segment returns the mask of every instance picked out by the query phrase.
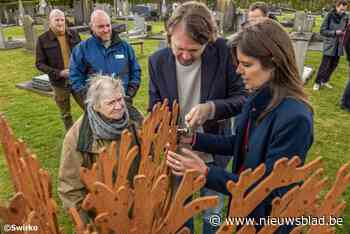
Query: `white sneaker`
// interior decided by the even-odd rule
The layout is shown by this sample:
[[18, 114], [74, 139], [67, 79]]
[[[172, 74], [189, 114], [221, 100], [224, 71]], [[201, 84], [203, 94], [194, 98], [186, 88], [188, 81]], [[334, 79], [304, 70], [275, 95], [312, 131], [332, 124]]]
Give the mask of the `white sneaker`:
[[328, 83], [322, 83], [322, 86], [326, 86], [324, 87], [331, 89], [334, 87], [332, 85], [327, 82]]
[[320, 88], [320, 84], [315, 83], [313, 87], [314, 92], [315, 91], [318, 91]]

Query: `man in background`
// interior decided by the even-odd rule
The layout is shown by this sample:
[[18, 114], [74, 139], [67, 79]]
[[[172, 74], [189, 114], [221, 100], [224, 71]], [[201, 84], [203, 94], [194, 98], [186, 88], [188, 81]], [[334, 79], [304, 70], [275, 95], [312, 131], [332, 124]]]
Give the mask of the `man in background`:
[[[49, 75], [50, 83], [53, 89], [55, 102], [60, 111], [61, 115], [66, 130], [67, 132], [72, 125], [73, 121], [71, 113], [70, 98], [71, 91], [68, 78], [69, 72], [69, 67], [70, 55], [73, 48], [76, 45], [81, 41], [79, 34], [74, 31], [67, 29], [66, 26], [65, 15], [61, 10], [55, 9], [49, 13], [49, 30], [40, 35], [37, 42], [36, 51], [36, 65], [37, 69]], [[73, 93], [73, 96], [79, 105], [83, 108], [83, 103], [79, 101]]]
[[102, 10], [96, 10], [91, 14], [90, 27], [93, 35], [85, 41], [81, 42], [73, 51], [71, 59], [69, 78], [73, 90], [82, 101], [85, 101], [86, 91], [88, 87], [88, 81], [98, 74], [111, 76], [122, 80], [126, 96], [125, 99], [131, 120], [139, 121], [143, 118], [142, 114], [132, 105], [132, 100], [139, 88], [141, 79], [141, 69], [137, 61], [133, 48], [126, 42], [120, 39], [117, 32], [112, 31], [111, 19], [107, 13]]

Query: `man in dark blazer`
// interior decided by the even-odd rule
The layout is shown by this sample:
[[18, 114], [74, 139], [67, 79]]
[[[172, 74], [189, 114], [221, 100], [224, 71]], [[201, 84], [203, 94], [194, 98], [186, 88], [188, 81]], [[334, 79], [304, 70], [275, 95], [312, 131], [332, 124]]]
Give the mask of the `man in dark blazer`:
[[[179, 124], [182, 128], [186, 126], [203, 132], [217, 134], [231, 134], [230, 118], [240, 113], [246, 94], [242, 81], [236, 74], [232, 62], [230, 50], [227, 46], [225, 40], [217, 37], [217, 27], [209, 10], [204, 4], [197, 2], [187, 2], [178, 7], [170, 18], [167, 24], [167, 31], [170, 47], [162, 49], [154, 53], [149, 59], [149, 104], [148, 108], [150, 112], [155, 104], [168, 98], [170, 109], [174, 99], [180, 104], [180, 113]], [[208, 189], [204, 189], [202, 195], [220, 195], [221, 203], [217, 209], [210, 210], [204, 214], [203, 227], [203, 233], [215, 233], [216, 228], [210, 225], [209, 218], [213, 215], [219, 215], [223, 206], [223, 196]], [[226, 168], [229, 158], [218, 155], [202, 155], [203, 160], [207, 163]]]
[[[79, 34], [72, 30], [66, 29], [65, 16], [61, 10], [55, 9], [50, 12], [49, 19], [49, 30], [40, 35], [37, 42], [36, 51], [36, 65], [37, 69], [49, 75], [50, 83], [54, 92], [54, 99], [60, 111], [67, 132], [73, 124], [73, 121], [70, 108], [70, 94], [71, 92], [68, 80], [69, 68], [68, 70], [71, 49], [81, 41]], [[79, 100], [75, 98], [79, 105], [83, 108], [83, 103], [79, 102]]]

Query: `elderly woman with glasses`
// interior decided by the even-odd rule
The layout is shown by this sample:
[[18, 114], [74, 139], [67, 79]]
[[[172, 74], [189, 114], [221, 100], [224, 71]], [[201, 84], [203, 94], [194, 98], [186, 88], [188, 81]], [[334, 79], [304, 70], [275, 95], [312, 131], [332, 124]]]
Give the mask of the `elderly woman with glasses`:
[[[297, 154], [304, 164], [307, 153], [313, 142], [313, 112], [303, 88], [302, 82], [298, 74], [293, 47], [288, 34], [277, 22], [269, 19], [260, 19], [247, 24], [237, 36], [235, 43], [235, 49], [238, 63], [237, 72], [241, 75], [246, 88], [250, 93], [250, 97], [243, 107], [242, 114], [237, 117], [235, 134], [229, 137], [202, 133], [196, 133], [193, 137], [182, 139], [191, 143], [193, 150], [222, 155], [233, 155], [232, 172], [228, 172], [224, 169], [214, 166], [209, 168], [192, 150], [182, 149], [182, 153], [168, 152], [167, 159], [167, 164], [171, 167], [174, 174], [181, 175], [188, 169], [195, 169], [207, 177], [206, 187], [229, 195], [226, 185], [229, 180], [236, 182], [240, 179], [240, 173], [246, 169], [254, 169], [264, 162], [266, 169], [265, 177], [270, 173], [276, 161], [283, 157], [291, 158]], [[290, 187], [284, 187], [273, 190], [270, 194], [249, 216], [257, 219], [269, 216], [271, 211], [271, 203], [274, 198], [283, 196]], [[291, 227], [281, 226], [277, 233], [289, 233]]]
[[[86, 109], [84, 114], [72, 127], [66, 135], [63, 144], [59, 173], [59, 181], [58, 192], [65, 208], [75, 207], [79, 211], [80, 215], [84, 222], [88, 223], [93, 214], [89, 214], [81, 209], [81, 204], [87, 193], [86, 189], [80, 178], [79, 173], [80, 167], [91, 168], [93, 164], [96, 160], [103, 147], [108, 147], [112, 141], [120, 142], [121, 134], [127, 128], [134, 124], [138, 125], [139, 123], [134, 123], [130, 121], [129, 116], [124, 99], [125, 95], [121, 81], [107, 76], [97, 75], [91, 82], [88, 90], [86, 102]], [[131, 174], [135, 174], [137, 169], [138, 162], [135, 160], [133, 165]]]

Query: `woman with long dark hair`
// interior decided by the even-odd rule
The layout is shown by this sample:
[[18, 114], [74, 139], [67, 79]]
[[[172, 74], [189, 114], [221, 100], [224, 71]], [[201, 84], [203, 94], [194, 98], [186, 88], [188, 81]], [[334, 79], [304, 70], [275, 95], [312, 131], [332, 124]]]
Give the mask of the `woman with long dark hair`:
[[[253, 169], [264, 162], [266, 169], [265, 177], [270, 173], [275, 162], [282, 157], [291, 158], [297, 154], [304, 164], [307, 153], [313, 142], [313, 112], [303, 88], [302, 82], [298, 74], [292, 43], [287, 33], [278, 22], [268, 19], [259, 19], [245, 26], [235, 39], [237, 59], [239, 64], [237, 70], [241, 75], [246, 87], [251, 94], [249, 99], [243, 108], [242, 114], [237, 117], [235, 134], [229, 137], [199, 133], [194, 134], [191, 139], [192, 149], [209, 153], [225, 155], [234, 155], [232, 173], [217, 167], [209, 167], [191, 150], [181, 149], [182, 155], [170, 151], [167, 156], [167, 164], [171, 167], [174, 174], [181, 175], [188, 169], [195, 169], [207, 177], [206, 187], [227, 194], [226, 184], [229, 180], [238, 181], [241, 172], [249, 168]], [[290, 187], [275, 189], [249, 216], [258, 218], [270, 215], [272, 199], [287, 192]], [[283, 226], [279, 228], [280, 233], [288, 233], [288, 227]], [[188, 137], [182, 141], [189, 141]]]

